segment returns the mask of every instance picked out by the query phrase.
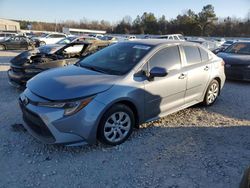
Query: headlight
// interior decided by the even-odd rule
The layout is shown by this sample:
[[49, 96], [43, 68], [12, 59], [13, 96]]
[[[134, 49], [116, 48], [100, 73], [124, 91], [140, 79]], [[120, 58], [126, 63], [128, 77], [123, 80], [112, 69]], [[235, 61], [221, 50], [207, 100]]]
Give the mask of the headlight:
[[82, 109], [86, 106], [92, 101], [94, 97], [90, 97], [85, 99], [77, 101], [63, 102], [44, 102], [36, 104], [39, 106], [54, 108], [63, 108], [64, 110], [64, 114], [65, 116], [72, 115], [76, 113]]

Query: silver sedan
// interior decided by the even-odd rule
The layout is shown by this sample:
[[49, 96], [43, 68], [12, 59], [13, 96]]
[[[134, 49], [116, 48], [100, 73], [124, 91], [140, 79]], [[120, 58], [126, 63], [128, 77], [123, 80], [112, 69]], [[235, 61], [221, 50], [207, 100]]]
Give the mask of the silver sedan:
[[26, 129], [35, 137], [43, 142], [53, 144], [78, 145], [86, 143], [95, 143], [97, 139], [106, 144], [115, 145], [123, 143], [131, 134], [134, 128], [138, 128], [140, 124], [154, 120], [198, 103], [202, 103], [207, 106], [212, 105], [216, 100], [220, 93], [225, 81], [224, 64], [223, 60], [198, 44], [179, 41], [168, 41], [160, 39], [145, 39], [119, 43], [113, 45], [91, 55], [74, 65], [62, 68], [54, 69], [39, 74], [30, 80], [27, 84], [27, 88], [20, 96], [19, 100], [22, 111]]

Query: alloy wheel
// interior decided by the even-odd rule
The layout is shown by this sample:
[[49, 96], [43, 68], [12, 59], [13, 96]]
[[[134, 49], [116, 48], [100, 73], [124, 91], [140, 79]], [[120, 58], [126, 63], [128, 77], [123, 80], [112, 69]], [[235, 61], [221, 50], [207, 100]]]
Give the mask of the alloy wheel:
[[216, 99], [219, 93], [219, 87], [217, 83], [213, 83], [210, 87], [208, 91], [207, 100], [209, 104], [212, 104]]
[[110, 142], [114, 143], [115, 142], [119, 142], [125, 138], [128, 134], [131, 128], [131, 120], [129, 115], [125, 112], [115, 112], [109, 117], [105, 123], [104, 128], [104, 135], [106, 139]]

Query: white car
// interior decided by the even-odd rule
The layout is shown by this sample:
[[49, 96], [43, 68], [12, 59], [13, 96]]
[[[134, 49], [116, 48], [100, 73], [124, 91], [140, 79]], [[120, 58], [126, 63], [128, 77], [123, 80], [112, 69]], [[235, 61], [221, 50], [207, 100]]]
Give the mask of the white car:
[[95, 38], [100, 39], [105, 36], [102, 34], [89, 34], [90, 37], [94, 37]]
[[8, 38], [18, 35], [15, 33], [8, 33], [2, 32], [4, 33], [0, 33], [0, 40], [5, 40], [10, 39]]
[[68, 36], [62, 33], [50, 33], [48, 34], [43, 34], [39, 37], [35, 37], [34, 39], [39, 41], [40, 45], [40, 46], [48, 44], [54, 44], [67, 37]]
[[156, 38], [162, 39], [173, 40], [185, 41], [185, 37], [184, 39], [183, 35], [179, 34], [171, 34], [169, 35], [163, 35]]
[[128, 41], [135, 40], [136, 40], [136, 36], [132, 35], [129, 35], [125, 37], [125, 40], [130, 40]]

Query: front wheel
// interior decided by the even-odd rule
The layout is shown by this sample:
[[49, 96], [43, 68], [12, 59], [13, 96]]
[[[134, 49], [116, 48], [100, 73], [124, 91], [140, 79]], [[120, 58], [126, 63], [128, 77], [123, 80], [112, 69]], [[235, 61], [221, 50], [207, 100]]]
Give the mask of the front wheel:
[[220, 86], [218, 81], [217, 80], [213, 80], [209, 85], [206, 92], [204, 99], [203, 104], [207, 106], [211, 106], [216, 100], [219, 94], [220, 90]]
[[98, 137], [101, 142], [105, 144], [112, 145], [118, 145], [126, 141], [131, 134], [132, 133], [135, 122], [133, 111], [127, 106], [122, 104], [117, 104], [113, 106], [103, 115], [100, 124], [98, 128]]
[[6, 49], [4, 45], [0, 45], [0, 50], [5, 50]]
[[47, 44], [43, 41], [40, 41], [39, 45], [42, 46], [46, 45]]

